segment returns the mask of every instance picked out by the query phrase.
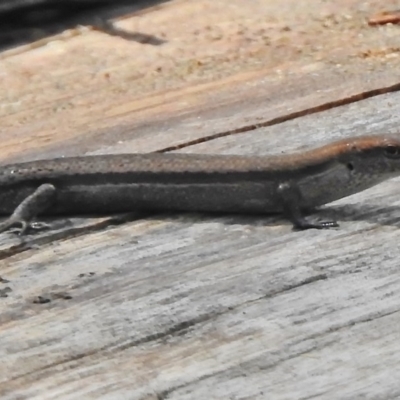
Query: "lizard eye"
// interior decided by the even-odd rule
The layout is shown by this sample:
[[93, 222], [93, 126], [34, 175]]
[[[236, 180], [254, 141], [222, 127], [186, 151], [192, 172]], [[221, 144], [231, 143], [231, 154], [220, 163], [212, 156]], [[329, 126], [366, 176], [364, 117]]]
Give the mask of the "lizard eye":
[[400, 158], [400, 147], [398, 146], [393, 145], [389, 145], [384, 148], [384, 154], [389, 158]]

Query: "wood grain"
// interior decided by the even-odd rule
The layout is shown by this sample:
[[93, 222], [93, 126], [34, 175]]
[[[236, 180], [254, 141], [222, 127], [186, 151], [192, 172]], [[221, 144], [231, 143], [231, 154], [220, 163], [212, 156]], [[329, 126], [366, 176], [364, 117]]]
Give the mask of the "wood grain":
[[[325, 207], [320, 215], [338, 218], [341, 227], [334, 230], [295, 232], [283, 218], [231, 215], [180, 214], [128, 215], [120, 218], [51, 220], [55, 230], [30, 237], [23, 243], [10, 234], [0, 235], [0, 260], [0, 301], [0, 396], [5, 399], [286, 399], [390, 399], [399, 397], [400, 282], [398, 276], [398, 248], [400, 220], [399, 178]], [[39, 114], [61, 100], [36, 98], [29, 109], [26, 102], [18, 113], [4, 113], [0, 137], [6, 142], [2, 160], [55, 155], [62, 148], [65, 153], [136, 151], [152, 151], [267, 119], [374, 89], [396, 84], [396, 58], [369, 60], [350, 57], [351, 45], [342, 54], [343, 70], [336, 74], [330, 60], [338, 56], [334, 49], [317, 62], [306, 57], [275, 65], [286, 72], [279, 80], [273, 67], [234, 71], [214, 69], [209, 82], [174, 82], [173, 89], [163, 92], [147, 91], [123, 109], [125, 94], [107, 97], [111, 90], [107, 84], [84, 99], [82, 87], [68, 88], [70, 98], [81, 102], [82, 109], [61, 110], [57, 131], [53, 130], [58, 117], [45, 112], [49, 119], [40, 120]], [[279, 154], [324, 143], [337, 138], [373, 133], [398, 133], [400, 93], [391, 92], [249, 131], [208, 140], [193, 146], [182, 146], [180, 152], [255, 154]], [[392, 27], [383, 33], [364, 31], [363, 45], [378, 43], [389, 46]], [[71, 79], [60, 59], [52, 53], [53, 72], [66, 88]], [[360, 18], [361, 2], [339, 2], [343, 12]], [[182, 2], [171, 2], [154, 15], [156, 22], [168, 17]], [[278, 10], [278, 2], [255, 2], [257, 10]], [[98, 43], [90, 35], [78, 43], [66, 43], [71, 49]], [[29, 88], [35, 98], [51, 78]], [[301, 7], [292, 21], [305, 23]], [[230, 2], [237, 17], [243, 2]], [[183, 30], [183, 16], [178, 16], [176, 31]], [[150, 105], [135, 111], [134, 102]], [[37, 53], [23, 55], [34, 63]], [[278, 12], [277, 21], [282, 24], [285, 13]], [[110, 113], [107, 124], [102, 117], [105, 109]], [[330, 6], [318, 1], [319, 12]], [[69, 127], [62, 124], [76, 114]], [[99, 104], [86, 102], [91, 95]], [[372, 66], [366, 78], [365, 66]], [[39, 139], [42, 127], [44, 142]], [[336, 35], [331, 42], [340, 43]]]

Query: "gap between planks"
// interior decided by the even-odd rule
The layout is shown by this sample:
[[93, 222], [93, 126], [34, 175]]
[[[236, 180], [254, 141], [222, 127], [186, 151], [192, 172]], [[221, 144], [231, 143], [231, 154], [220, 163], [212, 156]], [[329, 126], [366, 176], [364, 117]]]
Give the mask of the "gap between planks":
[[400, 91], [400, 83], [395, 83], [395, 84], [365, 91], [335, 100], [326, 102], [319, 105], [283, 115], [255, 124], [251, 124], [214, 134], [206, 136], [176, 145], [170, 146], [154, 151], [154, 153], [162, 153], [179, 150], [190, 146], [214, 140], [219, 138], [243, 133], [266, 127], [275, 125], [309, 115], [326, 111], [335, 108], [357, 102], [373, 97], [393, 92]]

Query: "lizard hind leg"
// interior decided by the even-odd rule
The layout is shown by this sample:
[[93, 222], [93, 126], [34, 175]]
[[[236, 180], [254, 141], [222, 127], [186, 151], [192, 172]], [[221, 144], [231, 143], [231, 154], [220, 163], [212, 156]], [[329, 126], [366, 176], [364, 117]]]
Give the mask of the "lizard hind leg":
[[36, 216], [50, 207], [54, 203], [56, 192], [56, 188], [51, 184], [42, 184], [30, 195], [23, 200], [17, 207], [9, 218], [8, 218], [0, 224], [0, 233], [5, 231], [14, 226], [22, 226], [18, 234], [22, 235], [26, 234], [27, 230], [32, 226], [31, 222]]

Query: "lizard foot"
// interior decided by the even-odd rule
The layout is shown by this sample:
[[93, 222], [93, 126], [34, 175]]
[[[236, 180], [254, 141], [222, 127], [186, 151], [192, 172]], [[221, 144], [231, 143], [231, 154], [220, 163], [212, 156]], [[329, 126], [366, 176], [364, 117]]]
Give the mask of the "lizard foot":
[[316, 229], [327, 229], [337, 227], [339, 227], [339, 224], [335, 221], [331, 220], [327, 221], [319, 221], [313, 222], [309, 221], [306, 219], [302, 218], [295, 221], [294, 224], [293, 228], [297, 230]]
[[5, 231], [14, 226], [20, 225], [19, 235], [23, 235], [27, 233], [28, 229], [32, 228], [35, 229], [42, 229], [44, 225], [41, 223], [35, 222], [31, 222], [37, 215], [45, 210], [54, 202], [56, 189], [52, 184], [42, 184], [30, 195], [23, 200], [14, 211], [10, 217], [0, 224], [0, 233]]

